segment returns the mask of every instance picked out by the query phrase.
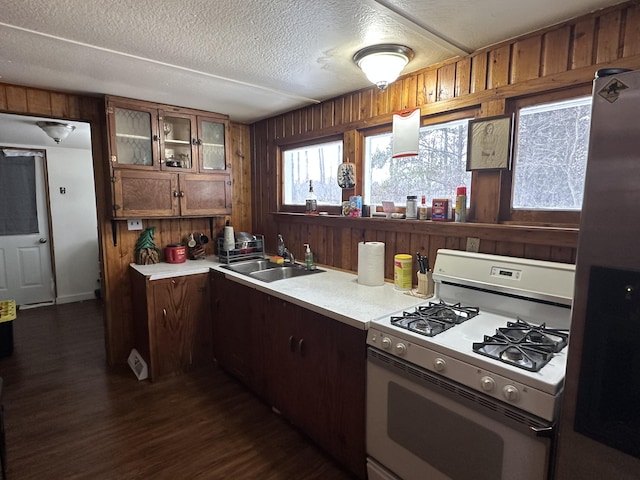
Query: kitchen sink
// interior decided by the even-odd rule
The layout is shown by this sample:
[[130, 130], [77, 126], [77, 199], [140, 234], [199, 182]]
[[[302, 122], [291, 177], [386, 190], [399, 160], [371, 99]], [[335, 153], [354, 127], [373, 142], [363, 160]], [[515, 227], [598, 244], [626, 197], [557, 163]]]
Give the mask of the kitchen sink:
[[266, 259], [259, 259], [246, 261], [223, 266], [226, 268], [233, 271], [238, 273], [247, 274], [258, 271], [261, 271], [273, 268], [280, 266], [279, 265]]
[[269, 282], [319, 273], [325, 271], [320, 269], [311, 270], [307, 270], [304, 265], [298, 264], [279, 264], [271, 262], [267, 259], [259, 259], [228, 265], [222, 267], [232, 271], [243, 274], [261, 281]]

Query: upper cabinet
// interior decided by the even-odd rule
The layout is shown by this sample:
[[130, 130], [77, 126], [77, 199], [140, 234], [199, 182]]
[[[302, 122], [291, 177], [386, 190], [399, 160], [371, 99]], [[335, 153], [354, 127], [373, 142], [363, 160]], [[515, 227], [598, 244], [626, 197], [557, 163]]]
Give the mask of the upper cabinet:
[[[231, 213], [231, 165], [228, 144], [229, 122], [227, 116], [213, 113], [116, 97], [107, 97], [107, 109], [114, 217], [123, 218], [141, 214], [146, 217], [227, 215]], [[158, 182], [167, 187], [158, 189]], [[156, 209], [154, 205], [163, 206]]]

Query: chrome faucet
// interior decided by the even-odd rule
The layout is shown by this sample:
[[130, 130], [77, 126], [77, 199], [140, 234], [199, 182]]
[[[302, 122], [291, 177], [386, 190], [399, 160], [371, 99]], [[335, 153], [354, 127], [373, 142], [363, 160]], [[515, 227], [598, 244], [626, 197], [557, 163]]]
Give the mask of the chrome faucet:
[[288, 259], [290, 264], [295, 264], [295, 258], [293, 253], [286, 248], [285, 247], [283, 257], [286, 259]]
[[295, 264], [295, 258], [292, 252], [291, 252], [286, 248], [284, 240], [282, 235], [278, 233], [277, 250], [277, 254], [281, 256], [286, 260], [288, 260], [290, 264]]

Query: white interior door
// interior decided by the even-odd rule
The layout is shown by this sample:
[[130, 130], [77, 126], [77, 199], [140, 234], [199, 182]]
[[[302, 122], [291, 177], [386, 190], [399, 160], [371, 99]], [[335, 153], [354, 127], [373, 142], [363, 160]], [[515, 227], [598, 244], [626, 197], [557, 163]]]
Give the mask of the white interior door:
[[[20, 157], [26, 161], [32, 161], [35, 165], [35, 175], [24, 181], [35, 183], [35, 207], [37, 211], [37, 231], [32, 233], [10, 234], [0, 234], [0, 299], [7, 300], [15, 300], [17, 305], [24, 305], [53, 302], [55, 297], [54, 288], [49, 230], [49, 214], [47, 199], [45, 178], [44, 157], [40, 155], [29, 157]], [[27, 191], [20, 189], [12, 191], [12, 196], [19, 199], [11, 198], [12, 202], [3, 202], [3, 194], [0, 190], [0, 217], [5, 216], [8, 212], [2, 210], [9, 208], [15, 209], [17, 205], [25, 205], [25, 211], [34, 209], [33, 190]], [[7, 161], [11, 158], [0, 155], [0, 161]], [[12, 207], [6, 207], [7, 203], [11, 203]]]

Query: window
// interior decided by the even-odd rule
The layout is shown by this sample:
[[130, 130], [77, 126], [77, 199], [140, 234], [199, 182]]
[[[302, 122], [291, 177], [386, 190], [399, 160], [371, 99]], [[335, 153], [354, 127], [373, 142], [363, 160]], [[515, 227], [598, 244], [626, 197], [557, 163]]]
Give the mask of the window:
[[580, 98], [536, 105], [521, 108], [517, 113], [517, 128], [513, 182], [513, 194], [512, 203], [513, 209], [580, 210], [582, 205], [588, 147], [591, 107], [591, 97]]
[[283, 155], [283, 173], [284, 205], [304, 205], [309, 189], [309, 180], [313, 180], [313, 187], [319, 205], [340, 205], [342, 200], [342, 191], [337, 182], [338, 167], [343, 161], [343, 141], [334, 141], [325, 143], [284, 150]]
[[429, 207], [433, 198], [445, 198], [454, 199], [457, 187], [466, 185], [469, 193], [471, 182], [471, 172], [466, 172], [466, 162], [468, 119], [465, 119], [421, 127], [419, 138], [419, 156], [415, 157], [392, 158], [392, 134], [388, 133], [366, 137], [364, 188], [364, 204], [380, 204], [384, 201], [393, 201], [398, 205], [406, 205], [406, 195], [417, 195], [419, 200], [423, 194]]

